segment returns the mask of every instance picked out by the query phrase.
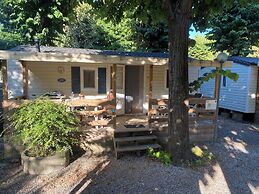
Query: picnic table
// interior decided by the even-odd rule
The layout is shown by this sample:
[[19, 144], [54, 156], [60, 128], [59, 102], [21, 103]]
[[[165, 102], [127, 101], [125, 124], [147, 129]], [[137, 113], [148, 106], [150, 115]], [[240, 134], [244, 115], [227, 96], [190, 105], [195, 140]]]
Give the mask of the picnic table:
[[69, 100], [66, 100], [65, 103], [68, 107], [69, 106], [72, 111], [76, 111], [76, 113], [80, 116], [80, 120], [83, 121], [83, 118], [88, 118], [92, 117], [95, 119], [87, 123], [90, 125], [98, 128], [100, 126], [106, 126], [109, 122], [111, 120], [107, 119], [105, 119], [104, 120], [103, 115], [109, 111], [109, 108], [106, 107], [109, 107], [111, 105], [111, 101], [110, 101], [107, 99], [73, 99]]

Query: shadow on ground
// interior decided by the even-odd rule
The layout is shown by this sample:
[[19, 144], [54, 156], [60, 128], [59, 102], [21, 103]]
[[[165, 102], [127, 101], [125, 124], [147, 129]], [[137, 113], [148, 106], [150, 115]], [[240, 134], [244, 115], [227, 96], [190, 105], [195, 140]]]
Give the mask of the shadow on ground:
[[93, 179], [88, 180], [86, 188], [80, 190], [80, 193], [148, 193], [216, 193], [259, 193], [259, 130], [257, 126], [251, 124], [235, 122], [228, 119], [220, 118], [219, 123], [218, 139], [215, 144], [208, 144], [209, 149], [216, 155], [217, 163], [198, 170], [194, 170], [170, 166], [165, 166], [157, 162], [152, 161], [145, 156], [141, 157], [126, 156], [119, 160], [111, 159], [110, 163]]
[[16, 169], [9, 172], [7, 166], [0, 165], [0, 180], [2, 181], [0, 185], [0, 193], [88, 193], [101, 193], [165, 193], [195, 193], [199, 194], [216, 193], [248, 193], [259, 193], [259, 127], [252, 124], [234, 122], [228, 119], [220, 118], [219, 123], [218, 139], [215, 144], [210, 144], [206, 145], [216, 156], [217, 162], [210, 166], [196, 170], [171, 166], [166, 166], [145, 156], [137, 157], [133, 154], [126, 154], [120, 160], [115, 160], [113, 156], [95, 156], [91, 154], [85, 154], [73, 161], [69, 166], [59, 173], [46, 176], [31, 176], [22, 173], [19, 164], [9, 166]]

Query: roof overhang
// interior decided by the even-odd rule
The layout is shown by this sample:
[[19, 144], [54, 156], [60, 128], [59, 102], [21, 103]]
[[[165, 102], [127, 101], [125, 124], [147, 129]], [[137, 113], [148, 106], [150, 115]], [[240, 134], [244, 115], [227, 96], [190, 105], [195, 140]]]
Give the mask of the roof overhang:
[[[4, 51], [0, 50], [0, 59], [6, 60], [10, 59], [15, 60], [25, 61], [50, 62], [60, 62], [81, 63], [104, 64], [113, 64], [136, 65], [164, 65], [168, 64], [168, 58], [144, 57], [125, 56], [115, 55], [88, 54], [70, 53], [38, 52], [34, 52], [12, 51]], [[200, 60], [189, 58], [188, 62], [190, 66], [209, 67], [219, 67], [220, 63], [217, 61], [204, 60]], [[223, 64], [224, 67], [231, 67], [233, 62], [228, 61]]]

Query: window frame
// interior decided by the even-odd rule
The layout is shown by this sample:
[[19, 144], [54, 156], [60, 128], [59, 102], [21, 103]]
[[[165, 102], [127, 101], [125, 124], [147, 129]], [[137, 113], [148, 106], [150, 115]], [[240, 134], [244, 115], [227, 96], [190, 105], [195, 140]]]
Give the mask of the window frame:
[[[81, 84], [82, 82], [81, 86], [81, 90], [86, 90], [84, 89], [93, 90], [98, 90], [98, 81], [97, 83], [98, 79], [98, 73], [97, 69], [98, 70], [97, 68], [92, 68], [85, 67], [81, 68]], [[94, 87], [85, 87], [84, 84], [84, 71], [94, 71], [94, 77], [95, 75], [94, 80]]]
[[[164, 73], [165, 72], [164, 88], [167, 90], [169, 89], [169, 69], [166, 65], [165, 69]], [[167, 75], [168, 75], [168, 76], [167, 77]], [[168, 83], [168, 84], [167, 85], [167, 83]]]

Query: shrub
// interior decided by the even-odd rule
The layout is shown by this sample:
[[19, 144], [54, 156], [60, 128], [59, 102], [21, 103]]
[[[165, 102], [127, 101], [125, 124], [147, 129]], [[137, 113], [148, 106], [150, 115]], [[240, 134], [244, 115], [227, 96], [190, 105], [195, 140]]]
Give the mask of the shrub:
[[216, 160], [215, 156], [212, 154], [214, 153], [212, 153], [207, 150], [205, 150], [203, 151], [200, 147], [196, 146], [191, 149], [192, 153], [194, 156], [195, 157], [194, 160], [190, 161], [189, 161], [187, 165], [193, 168], [198, 168], [206, 165], [211, 163]]
[[173, 164], [172, 163], [171, 155], [168, 153], [164, 151], [155, 151], [154, 149], [150, 148], [146, 151], [148, 152], [148, 156], [150, 156], [151, 157], [159, 160], [163, 163], [167, 165]]
[[73, 136], [78, 129], [78, 120], [74, 113], [67, 111], [67, 107], [64, 105], [55, 103], [46, 99], [41, 98], [27, 103], [22, 104], [14, 113], [11, 118], [12, 125], [14, 126], [14, 131], [13, 133], [15, 142], [23, 143], [30, 156], [48, 156], [54, 154], [54, 152], [63, 150], [68, 149], [72, 152], [71, 146], [77, 142], [76, 138]]

